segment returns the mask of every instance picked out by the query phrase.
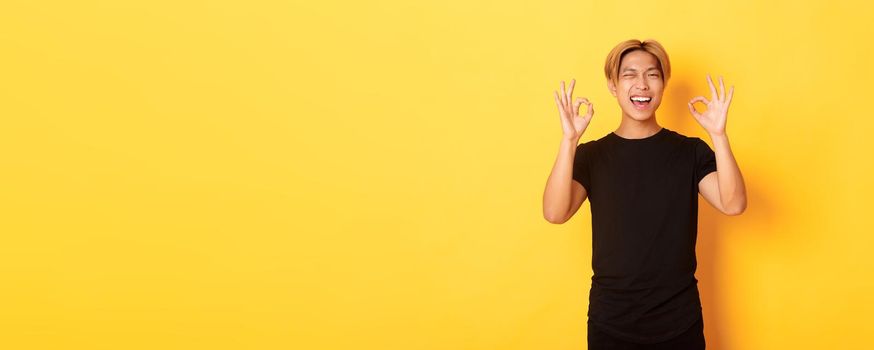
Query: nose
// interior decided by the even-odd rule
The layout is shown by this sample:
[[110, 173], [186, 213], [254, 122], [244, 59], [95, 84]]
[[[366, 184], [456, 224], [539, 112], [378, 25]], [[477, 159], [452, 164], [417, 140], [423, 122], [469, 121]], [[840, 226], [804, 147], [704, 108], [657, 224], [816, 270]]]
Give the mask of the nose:
[[636, 87], [642, 90], [648, 90], [648, 83], [646, 79], [644, 78], [640, 78], [635, 80], [635, 87]]

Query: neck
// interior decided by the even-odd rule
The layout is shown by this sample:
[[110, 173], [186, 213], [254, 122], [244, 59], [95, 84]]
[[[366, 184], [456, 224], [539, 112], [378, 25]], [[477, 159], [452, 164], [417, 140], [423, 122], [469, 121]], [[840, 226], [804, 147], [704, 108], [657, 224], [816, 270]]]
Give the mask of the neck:
[[655, 113], [650, 117], [642, 121], [631, 118], [623, 113], [623, 116], [619, 126], [614, 132], [615, 133], [623, 138], [632, 139], [644, 138], [656, 134], [662, 127], [657, 123]]

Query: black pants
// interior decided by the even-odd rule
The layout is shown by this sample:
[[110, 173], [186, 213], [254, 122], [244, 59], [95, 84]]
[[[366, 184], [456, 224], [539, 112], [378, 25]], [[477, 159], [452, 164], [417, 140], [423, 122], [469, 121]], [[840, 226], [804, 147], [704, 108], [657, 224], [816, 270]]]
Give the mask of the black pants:
[[671, 339], [662, 342], [651, 344], [639, 344], [616, 338], [598, 329], [590, 323], [588, 325], [588, 349], [591, 350], [705, 350], [705, 341], [703, 329], [703, 318], [701, 318], [685, 332]]

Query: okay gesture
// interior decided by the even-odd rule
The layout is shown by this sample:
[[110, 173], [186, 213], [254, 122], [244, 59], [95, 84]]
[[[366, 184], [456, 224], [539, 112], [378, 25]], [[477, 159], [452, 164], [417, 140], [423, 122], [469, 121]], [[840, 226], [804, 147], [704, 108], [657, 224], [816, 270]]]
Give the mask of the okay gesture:
[[[699, 124], [711, 135], [724, 135], [726, 126], [727, 114], [729, 106], [731, 102], [734, 89], [733, 85], [729, 90], [727, 98], [725, 94], [725, 88], [721, 75], [719, 81], [721, 91], [718, 95], [716, 89], [709, 74], [708, 73], [707, 79], [711, 92], [711, 101], [702, 96], [695, 96], [688, 104], [688, 108]], [[706, 105], [706, 109], [703, 113], [699, 113], [693, 105], [697, 102], [701, 102]]]

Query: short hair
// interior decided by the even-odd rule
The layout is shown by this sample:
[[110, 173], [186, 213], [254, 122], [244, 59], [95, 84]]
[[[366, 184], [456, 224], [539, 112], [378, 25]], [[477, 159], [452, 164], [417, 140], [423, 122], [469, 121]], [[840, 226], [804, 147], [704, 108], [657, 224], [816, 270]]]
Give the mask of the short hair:
[[666, 84], [670, 76], [671, 71], [669, 58], [665, 49], [658, 41], [651, 39], [641, 41], [636, 39], [630, 39], [620, 43], [613, 48], [607, 56], [604, 71], [607, 79], [616, 83], [622, 58], [628, 53], [638, 50], [642, 50], [651, 54], [658, 60], [663, 82]]

